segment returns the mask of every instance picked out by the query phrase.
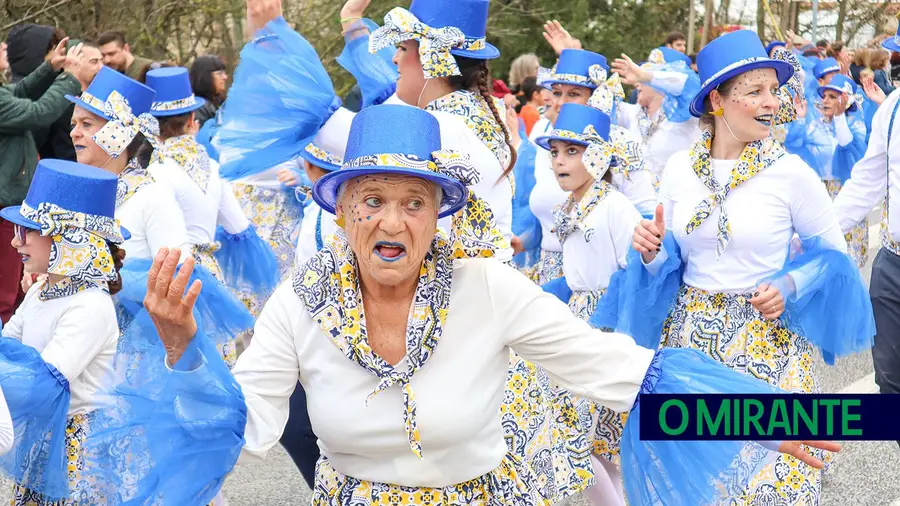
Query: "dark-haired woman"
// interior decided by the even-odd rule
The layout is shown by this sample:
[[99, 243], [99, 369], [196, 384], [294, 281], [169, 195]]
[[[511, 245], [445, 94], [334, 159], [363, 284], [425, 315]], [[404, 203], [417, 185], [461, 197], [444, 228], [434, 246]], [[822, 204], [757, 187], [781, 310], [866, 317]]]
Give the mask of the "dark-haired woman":
[[227, 92], [227, 82], [228, 76], [225, 64], [221, 57], [214, 55], [204, 55], [196, 58], [190, 68], [190, 84], [196, 96], [205, 100], [203, 106], [194, 111], [196, 121], [202, 127], [208, 120], [214, 116], [225, 100]]

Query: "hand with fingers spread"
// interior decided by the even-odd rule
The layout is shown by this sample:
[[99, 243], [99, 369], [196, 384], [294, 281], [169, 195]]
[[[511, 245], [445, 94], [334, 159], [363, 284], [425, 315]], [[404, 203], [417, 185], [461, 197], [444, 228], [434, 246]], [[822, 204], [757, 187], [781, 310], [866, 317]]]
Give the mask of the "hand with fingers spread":
[[144, 305], [156, 327], [158, 333], [167, 353], [167, 361], [170, 366], [177, 363], [197, 332], [197, 325], [192, 311], [202, 287], [200, 280], [195, 280], [185, 294], [194, 266], [194, 259], [189, 257], [178, 271], [178, 263], [182, 252], [178, 249], [161, 248], [155, 257], [148, 275], [147, 292], [144, 301]]
[[571, 36], [568, 31], [563, 28], [558, 20], [545, 22], [543, 35], [545, 39], [551, 46], [558, 56], [565, 49], [581, 49], [581, 45], [580, 41]]
[[659, 204], [655, 211], [654, 220], [641, 220], [635, 228], [633, 240], [633, 248], [641, 254], [645, 263], [651, 263], [661, 249], [662, 243], [666, 230], [664, 219], [664, 212], [663, 205]]
[[67, 61], [67, 53], [66, 46], [70, 38], [64, 37], [52, 51], [49, 62], [53, 69], [57, 71], [61, 70], [64, 68]]
[[652, 73], [643, 69], [628, 56], [622, 53], [621, 57], [614, 60], [611, 66], [611, 70], [619, 75], [624, 83], [630, 85], [634, 85], [651, 81], [653, 77]]
[[762, 283], [757, 288], [749, 302], [754, 307], [768, 320], [777, 320], [785, 310], [785, 301], [781, 292], [774, 284], [768, 283]]
[[840, 444], [830, 441], [784, 441], [778, 446], [777, 451], [784, 454], [793, 456], [804, 463], [816, 469], [824, 469], [824, 463], [807, 452], [801, 445], [803, 445], [832, 452], [839, 452], [842, 448]]
[[247, 26], [250, 31], [251, 35], [255, 34], [261, 29], [270, 21], [283, 15], [282, 0], [247, 0], [246, 6]]
[[286, 186], [290, 187], [294, 187], [300, 185], [300, 181], [296, 173], [292, 170], [287, 168], [283, 168], [278, 170], [276, 176], [278, 181]]
[[807, 114], [808, 110], [808, 106], [807, 102], [804, 97], [798, 94], [793, 100], [795, 110], [799, 119], [803, 119]]
[[870, 73], [866, 74], [861, 74], [860, 79], [862, 84], [863, 90], [867, 97], [878, 105], [880, 105], [886, 100], [886, 95], [882, 89], [874, 83], [874, 75]]

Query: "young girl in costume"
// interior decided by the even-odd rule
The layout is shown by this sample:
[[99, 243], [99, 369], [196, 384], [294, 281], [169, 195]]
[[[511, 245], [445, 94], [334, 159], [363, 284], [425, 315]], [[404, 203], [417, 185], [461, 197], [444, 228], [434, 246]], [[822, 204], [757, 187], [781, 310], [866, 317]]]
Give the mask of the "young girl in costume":
[[[302, 265], [323, 248], [326, 240], [340, 228], [335, 222], [335, 216], [326, 212], [313, 201], [305, 207], [295, 258], [297, 266]], [[318, 147], [314, 143], [310, 143], [300, 155], [303, 161], [306, 175], [309, 180], [313, 184], [326, 174], [340, 168], [341, 162], [340, 158]]]

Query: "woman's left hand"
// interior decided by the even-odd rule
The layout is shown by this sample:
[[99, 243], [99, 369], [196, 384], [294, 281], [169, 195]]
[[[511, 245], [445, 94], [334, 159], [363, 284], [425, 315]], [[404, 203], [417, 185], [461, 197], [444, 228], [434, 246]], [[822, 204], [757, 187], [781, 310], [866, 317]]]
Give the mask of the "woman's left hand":
[[779, 446], [777, 450], [781, 453], [795, 457], [804, 463], [816, 469], [824, 469], [824, 463], [813, 456], [800, 446], [804, 445], [832, 452], [839, 452], [842, 448], [840, 444], [830, 441], [784, 441]]
[[749, 301], [767, 320], [777, 320], [785, 310], [784, 298], [780, 290], [773, 285], [768, 283], [763, 283], [757, 287], [753, 297]]
[[289, 187], [293, 187], [298, 186], [300, 182], [295, 173], [291, 169], [283, 168], [277, 171], [277, 180], [284, 185]]
[[634, 85], [641, 83], [652, 81], [653, 74], [643, 69], [628, 56], [622, 53], [621, 57], [614, 60], [611, 65], [611, 70], [619, 75], [625, 84]]

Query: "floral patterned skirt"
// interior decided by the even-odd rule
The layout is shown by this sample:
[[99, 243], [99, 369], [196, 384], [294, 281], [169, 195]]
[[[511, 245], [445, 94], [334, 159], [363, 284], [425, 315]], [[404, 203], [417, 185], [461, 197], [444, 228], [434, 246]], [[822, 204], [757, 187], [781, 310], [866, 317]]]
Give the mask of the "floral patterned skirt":
[[[732, 369], [752, 376], [790, 392], [807, 393], [818, 392], [818, 385], [813, 368], [812, 347], [805, 338], [789, 331], [780, 320], [768, 321], [748, 302], [750, 294], [734, 294], [712, 293], [684, 285], [663, 327], [663, 346], [699, 349]], [[779, 455], [775, 462], [765, 467], [754, 477], [742, 496], [730, 499], [729, 505], [748, 505], [809, 506], [818, 504], [821, 490], [821, 471], [810, 467], [791, 456]], [[812, 450], [816, 457], [828, 462], [833, 455], [819, 450]]]
[[441, 488], [409, 487], [360, 480], [341, 474], [333, 468], [325, 457], [321, 457], [316, 467], [316, 475], [312, 502], [312, 506], [398, 506], [402, 505], [421, 506], [546, 506], [552, 504], [535, 488], [536, 478], [528, 465], [514, 455], [508, 455], [497, 468], [484, 475], [462, 483]]
[[541, 250], [540, 261], [526, 274], [536, 284], [541, 285], [559, 278], [563, 276], [562, 251], [557, 251]]
[[[207, 269], [218, 281], [224, 284], [224, 276], [217, 260], [214, 255], [220, 248], [219, 243], [210, 243], [212, 244], [192, 245], [192, 256], [197, 264], [201, 265]], [[229, 339], [219, 347], [223, 359], [229, 368], [233, 367], [237, 359], [237, 349], [236, 345], [238, 338], [236, 335], [234, 338]], [[235, 295], [240, 297], [240, 293]]]
[[[859, 269], [864, 269], [868, 261], [869, 236], [868, 233], [869, 228], [868, 217], [861, 222], [845, 234], [845, 238], [848, 246], [848, 252], [857, 265]], [[837, 197], [842, 186], [840, 181], [831, 180], [824, 181], [827, 190], [833, 199]]]

